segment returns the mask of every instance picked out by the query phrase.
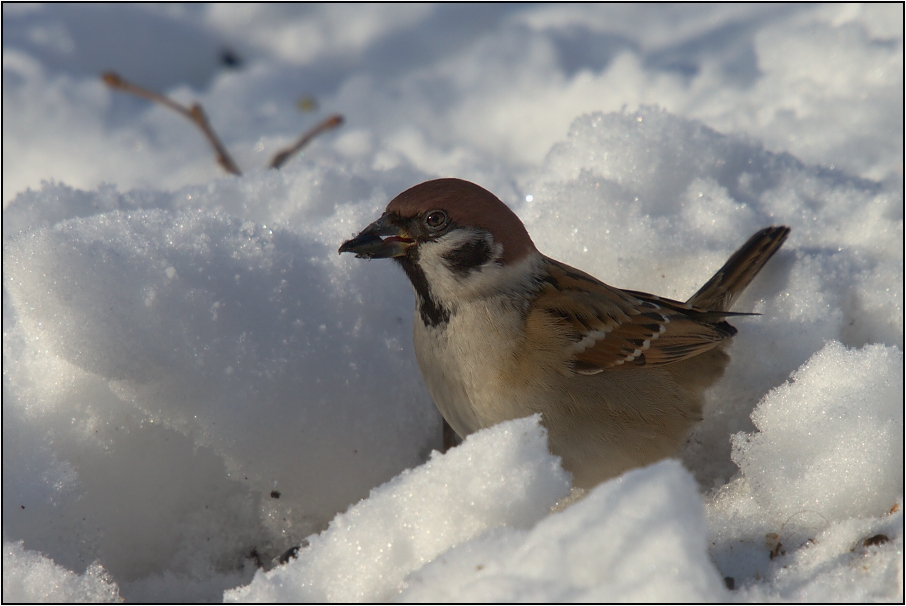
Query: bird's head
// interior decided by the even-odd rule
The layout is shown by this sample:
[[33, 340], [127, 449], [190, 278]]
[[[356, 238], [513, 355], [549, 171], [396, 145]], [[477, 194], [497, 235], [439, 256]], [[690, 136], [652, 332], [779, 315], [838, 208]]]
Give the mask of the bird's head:
[[446, 178], [429, 181], [415, 186], [398, 195], [390, 202], [382, 216], [340, 247], [339, 252], [350, 252], [361, 258], [392, 258], [402, 266], [413, 285], [422, 305], [431, 302], [449, 311], [459, 302], [476, 297], [486, 297], [496, 291], [517, 286], [513, 281], [521, 282], [533, 259], [540, 256], [523, 224], [516, 214], [490, 192], [475, 184], [460, 179]]

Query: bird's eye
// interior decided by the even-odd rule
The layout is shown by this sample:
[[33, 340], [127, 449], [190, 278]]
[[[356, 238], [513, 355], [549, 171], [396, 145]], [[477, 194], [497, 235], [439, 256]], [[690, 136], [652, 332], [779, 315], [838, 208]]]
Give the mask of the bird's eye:
[[424, 222], [429, 228], [436, 229], [442, 227], [447, 221], [447, 216], [445, 212], [440, 210], [436, 210], [428, 213], [425, 217]]

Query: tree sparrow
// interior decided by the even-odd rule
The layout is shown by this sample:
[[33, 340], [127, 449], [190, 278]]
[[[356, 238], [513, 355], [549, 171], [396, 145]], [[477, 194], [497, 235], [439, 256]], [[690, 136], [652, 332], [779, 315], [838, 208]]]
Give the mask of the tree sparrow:
[[723, 350], [737, 330], [724, 319], [737, 314], [728, 311], [733, 302], [789, 236], [789, 227], [768, 227], [753, 235], [697, 293], [684, 303], [644, 293], [610, 287], [584, 272], [540, 254], [519, 218], [493, 194], [473, 183], [450, 178], [424, 182], [396, 196], [380, 218], [338, 249], [361, 258], [392, 258], [401, 266], [414, 287], [416, 302], [414, 325], [415, 353], [429, 392], [444, 418], [460, 437], [497, 423], [541, 412], [552, 453], [559, 455], [577, 487], [589, 488], [626, 470], [677, 455], [690, 428], [702, 418], [703, 392], [721, 377], [730, 358]]

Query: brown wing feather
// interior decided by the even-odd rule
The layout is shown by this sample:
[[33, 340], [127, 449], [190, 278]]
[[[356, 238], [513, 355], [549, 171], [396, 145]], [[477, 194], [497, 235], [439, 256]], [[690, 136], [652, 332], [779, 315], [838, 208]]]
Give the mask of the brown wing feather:
[[623, 291], [609, 286], [581, 271], [548, 258], [549, 282], [545, 283], [537, 303], [563, 327], [573, 342], [573, 369], [580, 374], [595, 374], [606, 369], [627, 368], [675, 363], [705, 352], [736, 333], [734, 328], [720, 319], [724, 314], [714, 314], [687, 304], [642, 293]]

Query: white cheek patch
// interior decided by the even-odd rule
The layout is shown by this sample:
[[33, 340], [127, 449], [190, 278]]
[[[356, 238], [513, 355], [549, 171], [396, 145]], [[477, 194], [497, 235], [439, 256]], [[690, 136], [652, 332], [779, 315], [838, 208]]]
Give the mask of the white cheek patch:
[[[504, 266], [499, 263], [505, 249], [502, 244], [493, 240], [492, 235], [484, 230], [457, 228], [436, 240], [419, 244], [419, 264], [429, 282], [432, 295], [453, 310], [459, 302], [478, 297], [485, 297], [504, 289], [519, 288], [514, 283], [525, 282], [526, 271], [532, 271], [540, 261], [540, 254], [530, 255], [511, 266]], [[457, 250], [467, 248], [483, 240], [487, 245], [487, 249], [490, 253], [488, 260], [466, 271], [461, 268], [452, 267], [451, 258]], [[532, 265], [531, 269], [527, 268], [526, 263]]]
[[445, 257], [449, 252], [462, 247], [475, 239], [476, 234], [470, 230], [456, 229], [433, 241], [419, 243], [419, 264], [429, 279], [446, 274], [453, 274]]

